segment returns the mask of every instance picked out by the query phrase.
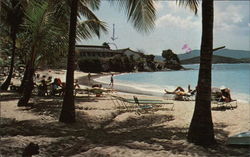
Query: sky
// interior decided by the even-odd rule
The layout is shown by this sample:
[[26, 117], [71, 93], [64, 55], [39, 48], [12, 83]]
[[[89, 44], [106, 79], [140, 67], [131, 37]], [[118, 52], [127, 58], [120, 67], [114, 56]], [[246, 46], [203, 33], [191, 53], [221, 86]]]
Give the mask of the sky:
[[[102, 0], [100, 9], [94, 12], [99, 19], [106, 22], [108, 27], [108, 33], [102, 33], [99, 39], [95, 37], [87, 40], [78, 41], [77, 44], [92, 45], [102, 45], [103, 42], [109, 42], [112, 49], [116, 49], [129, 48], [136, 51], [140, 50], [147, 54], [161, 55], [162, 50], [170, 49], [177, 54], [186, 53], [186, 47], [192, 50], [200, 49], [202, 25], [201, 20], [201, 3], [199, 3], [199, 8], [197, 16], [187, 8], [178, 6], [175, 1], [165, 1], [163, 0], [155, 2], [156, 12], [157, 15], [154, 28], [147, 34], [136, 31], [131, 22], [127, 20], [127, 17], [124, 11], [120, 8], [110, 4], [107, 0]], [[229, 49], [246, 50], [250, 51], [250, 1], [229, 1], [221, 0], [214, 2], [214, 48], [224, 46]], [[118, 38], [114, 41], [111, 40], [113, 32], [113, 24], [115, 24], [115, 37]]]

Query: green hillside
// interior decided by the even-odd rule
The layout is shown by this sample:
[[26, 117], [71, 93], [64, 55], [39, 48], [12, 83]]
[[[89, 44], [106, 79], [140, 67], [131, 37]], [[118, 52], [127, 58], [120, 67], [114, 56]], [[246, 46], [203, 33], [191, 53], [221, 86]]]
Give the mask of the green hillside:
[[[213, 59], [212, 63], [214, 64], [221, 63], [250, 63], [250, 58], [238, 59], [228, 57], [224, 57], [215, 55], [213, 55]], [[196, 64], [200, 63], [200, 57], [192, 57], [194, 58], [184, 59], [186, 60], [181, 60], [181, 64]]]
[[[250, 58], [250, 51], [242, 50], [238, 50], [226, 49], [222, 49], [217, 51], [216, 52], [215, 50], [214, 55], [219, 56], [232, 58], [237, 59]], [[194, 50], [189, 53], [181, 54], [178, 55], [179, 59], [182, 60], [191, 59], [191, 58], [200, 56], [200, 51], [198, 50]]]

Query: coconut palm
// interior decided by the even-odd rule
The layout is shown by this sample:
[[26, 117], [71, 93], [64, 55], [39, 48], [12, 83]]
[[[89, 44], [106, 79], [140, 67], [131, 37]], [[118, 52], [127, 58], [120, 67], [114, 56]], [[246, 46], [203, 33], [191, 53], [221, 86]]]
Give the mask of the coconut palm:
[[[100, 2], [99, 0], [72, 0], [70, 5], [69, 3], [70, 9], [70, 13], [69, 42], [67, 66], [66, 83], [66, 87], [65, 94], [63, 100], [63, 104], [60, 116], [59, 121], [66, 123], [70, 123], [75, 121], [75, 110], [74, 101], [73, 90], [74, 90], [73, 86], [74, 80], [74, 71], [76, 62], [75, 57], [75, 38], [79, 39], [81, 38], [85, 39], [93, 37], [95, 35], [99, 37], [101, 31], [105, 32], [107, 31], [104, 23], [99, 20], [92, 11], [91, 9], [98, 9]], [[87, 19], [81, 22], [77, 22], [77, 17], [80, 15]]]
[[20, 28], [20, 24], [22, 23], [23, 13], [23, 9], [21, 4], [21, 0], [8, 0], [6, 1], [2, 1], [0, 2], [1, 10], [1, 21], [5, 26], [9, 27], [9, 32], [12, 42], [12, 52], [11, 57], [10, 70], [6, 80], [5, 81], [2, 85], [1, 88], [1, 90], [7, 90], [10, 84], [13, 73], [15, 56], [16, 46], [16, 42], [17, 34]]
[[52, 21], [56, 20], [52, 18], [52, 14], [49, 10], [48, 5], [48, 3], [44, 1], [40, 3], [35, 1], [30, 1], [28, 6], [25, 11], [25, 17], [23, 26], [25, 30], [29, 36], [28, 36], [31, 40], [30, 47], [30, 51], [29, 58], [27, 66], [27, 77], [25, 81], [24, 90], [23, 94], [18, 103], [18, 106], [26, 106], [30, 98], [32, 92], [33, 86], [33, 75], [35, 71], [35, 62], [37, 55], [44, 47], [46, 43], [45, 41], [55, 34], [58, 33], [58, 29], [55, 25], [54, 26]]
[[[75, 110], [74, 106], [73, 87], [74, 74], [75, 60], [75, 48], [76, 28], [77, 18], [78, 0], [72, 0], [70, 6], [71, 6], [70, 21], [69, 45], [68, 56], [67, 72], [66, 77], [66, 90], [65, 95], [63, 101], [63, 105], [59, 121], [67, 123], [75, 122]], [[145, 2], [147, 1], [137, 0], [140, 2], [138, 3], [135, 1], [128, 1], [132, 3], [123, 3], [123, 1], [117, 1], [119, 5], [128, 7], [128, 11], [127, 13], [129, 18], [133, 23], [136, 28], [140, 31], [145, 30], [143, 31], [148, 31], [149, 29], [153, 27], [155, 18], [155, 10], [153, 6], [153, 2], [152, 0]], [[89, 7], [93, 9], [97, 9], [99, 8], [100, 0], [81, 0], [79, 4], [80, 11], [83, 15], [87, 17], [91, 16], [95, 16], [94, 15], [88, 8]], [[98, 31], [93, 32], [97, 34]], [[85, 12], [88, 11], [89, 10], [89, 12]]]
[[[28, 36], [27, 38], [31, 39], [30, 46], [31, 47], [29, 56], [29, 60], [27, 61], [26, 78], [23, 95], [19, 101], [17, 106], [26, 106], [30, 98], [32, 91], [33, 86], [33, 82], [32, 77], [34, 73], [36, 65], [37, 65], [48, 56], [53, 57], [57, 57], [65, 51], [67, 44], [68, 37], [67, 36], [68, 33], [65, 25], [63, 19], [67, 18], [65, 15], [59, 16], [55, 10], [54, 11], [55, 7], [53, 6], [51, 1], [46, 2], [46, 1], [41, 2], [31, 1], [25, 12], [26, 14], [24, 25], [23, 25], [26, 31]], [[85, 28], [86, 32], [91, 31], [87, 28], [91, 27], [96, 28], [105, 28], [104, 24], [96, 18], [88, 20], [79, 23], [79, 31]], [[88, 33], [79, 34], [82, 38], [89, 37]], [[55, 24], [56, 18], [59, 23]]]
[[212, 64], [213, 42], [213, 19], [214, 15], [213, 10], [213, 0], [202, 0], [202, 37], [201, 46], [200, 65], [198, 82], [196, 100], [195, 104], [195, 108], [192, 120], [189, 128], [188, 137], [188, 141], [198, 144], [203, 145], [210, 145], [215, 143], [214, 133], [213, 126], [211, 111], [211, 68]]
[[78, 4], [78, 0], [72, 0], [70, 6], [71, 10], [70, 15], [70, 21], [69, 40], [69, 44], [68, 55], [67, 66], [66, 83], [65, 96], [64, 94], [63, 104], [60, 116], [59, 121], [66, 123], [76, 122], [75, 121], [75, 109], [73, 92], [74, 88], [73, 86], [74, 78], [75, 58], [75, 42], [76, 34], [77, 16]]

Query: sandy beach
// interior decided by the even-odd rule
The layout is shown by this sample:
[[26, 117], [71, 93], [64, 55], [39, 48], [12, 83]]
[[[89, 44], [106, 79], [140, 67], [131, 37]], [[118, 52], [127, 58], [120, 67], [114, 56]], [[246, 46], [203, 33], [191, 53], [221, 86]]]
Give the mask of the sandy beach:
[[[1, 93], [1, 99], [0, 103], [1, 107], [1, 137], [0, 156], [21, 156], [23, 149], [31, 142], [38, 144], [40, 148], [40, 153], [33, 156], [38, 157], [62, 156], [83, 157], [143, 157], [163, 157], [167, 156], [171, 157], [202, 156], [250, 156], [249, 148], [234, 147], [226, 145], [227, 138], [232, 135], [250, 130], [250, 105], [246, 103], [237, 103], [237, 108], [233, 109], [220, 110], [212, 110], [213, 119], [215, 134], [218, 144], [210, 148], [204, 148], [187, 142], [186, 137], [194, 109], [194, 101], [185, 101], [163, 100], [167, 102], [173, 103], [175, 109], [171, 110], [172, 104], [163, 105], [156, 107], [151, 111], [147, 113], [142, 113], [132, 104], [122, 105], [109, 94], [104, 94], [100, 98], [94, 95], [78, 94], [75, 99], [77, 122], [73, 124], [68, 125], [58, 122], [58, 118], [60, 114], [62, 102], [62, 97], [43, 97], [33, 96], [31, 100], [35, 105], [32, 107], [17, 107], [17, 103], [19, 96], [11, 92]], [[47, 70], [37, 72], [42, 75], [58, 77], [65, 81], [66, 70]], [[117, 91], [110, 94], [127, 98], [132, 98], [135, 94], [138, 98], [165, 99], [160, 97], [129, 93]], [[74, 78], [79, 80], [80, 88], [86, 88], [88, 83], [87, 74], [76, 70]], [[101, 75], [91, 74], [94, 78]], [[18, 79], [13, 82], [18, 84]], [[211, 106], [216, 109], [216, 105]]]

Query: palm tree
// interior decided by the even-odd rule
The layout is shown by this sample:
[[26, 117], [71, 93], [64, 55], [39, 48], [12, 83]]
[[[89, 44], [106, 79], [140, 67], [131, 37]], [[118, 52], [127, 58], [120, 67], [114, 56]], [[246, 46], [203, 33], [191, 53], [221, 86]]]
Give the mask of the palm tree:
[[30, 37], [31, 39], [29, 59], [26, 68], [26, 77], [24, 81], [24, 91], [22, 96], [18, 102], [17, 106], [26, 106], [28, 103], [29, 99], [30, 99], [33, 88], [33, 75], [35, 71], [35, 59], [39, 49], [38, 47], [42, 45], [42, 41], [43, 41], [47, 34], [48, 29], [46, 24], [44, 23], [48, 23], [49, 15], [47, 11], [48, 7], [48, 3], [44, 2], [40, 3], [34, 1], [30, 1], [32, 2], [29, 2], [28, 6], [25, 11], [26, 16], [25, 17], [23, 27], [24, 27], [26, 32], [29, 32]]
[[51, 37], [52, 38], [56, 36], [62, 36], [63, 32], [61, 30], [60, 32], [60, 27], [57, 27], [54, 23], [55, 20], [53, 16], [53, 12], [51, 12], [48, 3], [44, 1], [40, 3], [35, 1], [30, 1], [28, 6], [25, 11], [25, 17], [23, 27], [27, 33], [27, 38], [31, 38], [30, 46], [30, 50], [29, 57], [26, 68], [26, 80], [24, 80], [24, 90], [23, 94], [18, 103], [18, 106], [26, 106], [31, 96], [32, 91], [33, 87], [33, 75], [35, 71], [36, 60], [37, 60], [39, 55], [38, 54], [43, 52], [47, 50], [48, 44], [48, 40], [49, 42]]
[[[74, 105], [73, 86], [74, 75], [75, 59], [75, 48], [76, 28], [77, 18], [78, 0], [72, 0], [70, 6], [71, 6], [70, 21], [69, 45], [68, 56], [67, 72], [66, 77], [66, 89], [65, 96], [64, 96], [62, 109], [59, 121], [66, 123], [70, 123], [75, 122], [75, 109]], [[154, 1], [150, 0], [146, 3], [142, 0], [137, 0], [140, 2], [134, 1], [130, 1], [132, 3], [127, 3], [128, 1], [123, 1], [119, 1], [119, 5], [128, 7], [129, 8], [127, 13], [129, 18], [133, 22], [135, 27], [140, 31], [144, 30], [147, 31], [153, 27], [155, 18], [155, 10], [153, 6], [153, 2]], [[94, 14], [89, 10], [87, 6], [89, 6], [94, 9], [98, 9], [99, 8], [100, 0], [84, 0], [86, 1], [81, 0], [79, 5], [81, 13], [87, 17], [94, 16]], [[98, 33], [100, 31], [94, 31], [94, 33]], [[86, 35], [90, 35], [92, 34], [88, 34]]]
[[66, 123], [76, 122], [75, 121], [75, 108], [74, 104], [73, 87], [74, 78], [75, 58], [75, 46], [76, 30], [77, 18], [78, 0], [72, 0], [70, 9], [71, 7], [70, 20], [70, 24], [69, 39], [69, 43], [68, 56], [67, 65], [66, 84], [66, 89], [64, 97], [63, 102], [62, 110], [60, 116], [59, 121]]
[[[67, 26], [64, 22], [67, 18], [66, 14], [63, 14], [66, 9], [62, 7], [58, 7], [58, 5], [53, 6], [53, 1], [48, 1], [41, 2], [31, 1], [28, 6], [26, 10], [26, 15], [25, 22], [23, 26], [27, 33], [27, 39], [31, 38], [30, 45], [31, 49], [30, 51], [29, 58], [27, 62], [25, 76], [23, 81], [24, 85], [23, 95], [19, 101], [17, 106], [26, 106], [31, 96], [32, 91], [33, 87], [33, 82], [32, 77], [35, 71], [37, 65], [45, 60], [49, 61], [53, 61], [53, 59], [46, 59], [46, 56], [55, 57], [65, 52], [68, 38], [67, 35], [68, 34], [67, 30]], [[88, 20], [83, 22], [79, 23], [79, 29], [77, 30], [87, 29], [86, 33], [79, 34], [83, 38], [91, 36], [88, 32], [90, 26], [96, 29], [99, 28], [105, 29], [104, 23], [100, 21], [96, 18]], [[58, 24], [55, 24], [55, 19], [57, 19]], [[61, 10], [63, 13], [60, 14]], [[60, 8], [56, 10], [55, 8]], [[61, 5], [61, 3], [58, 4]], [[53, 54], [50, 53], [53, 52]]]
[[6, 1], [1, 1], [0, 5], [2, 9], [1, 16], [1, 20], [4, 24], [10, 28], [10, 36], [12, 40], [12, 52], [11, 57], [10, 70], [7, 78], [1, 87], [1, 90], [7, 90], [10, 84], [12, 78], [14, 66], [15, 55], [16, 45], [16, 41], [17, 33], [20, 28], [20, 24], [22, 23], [23, 13], [23, 9], [20, 0], [10, 0]]
[[201, 145], [208, 145], [215, 144], [213, 125], [211, 111], [211, 68], [212, 64], [213, 42], [213, 19], [214, 15], [213, 10], [213, 0], [202, 0], [202, 35], [201, 48], [200, 65], [198, 83], [194, 114], [189, 128], [188, 135], [188, 141]]
[[[66, 82], [66, 86], [65, 95], [64, 95], [62, 108], [59, 120], [60, 122], [69, 123], [75, 122], [75, 109], [73, 92], [74, 88], [73, 85], [74, 81], [75, 59], [75, 44], [76, 34], [83, 38], [90, 38], [94, 35], [93, 34], [98, 36], [99, 38], [100, 32], [101, 31], [106, 31], [105, 24], [99, 20], [89, 8], [89, 7], [93, 9], [97, 9], [100, 1], [98, 0], [92, 1], [94, 0], [81, 0], [80, 2], [77, 0], [72, 0], [70, 5], [70, 17], [69, 38], [69, 44], [67, 66]], [[78, 7], [79, 9], [80, 14], [87, 18], [87, 20], [83, 22], [78, 24], [78, 30], [77, 27]]]

